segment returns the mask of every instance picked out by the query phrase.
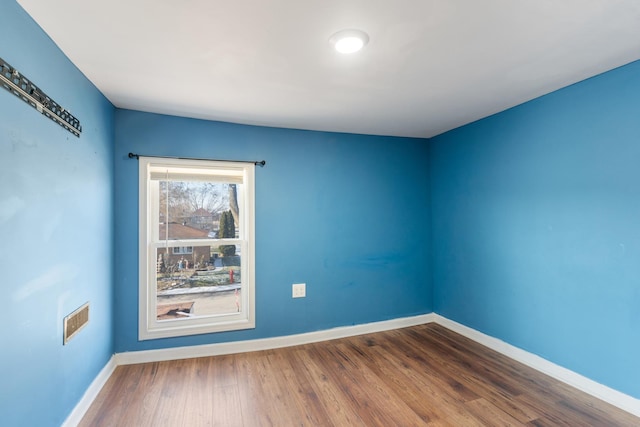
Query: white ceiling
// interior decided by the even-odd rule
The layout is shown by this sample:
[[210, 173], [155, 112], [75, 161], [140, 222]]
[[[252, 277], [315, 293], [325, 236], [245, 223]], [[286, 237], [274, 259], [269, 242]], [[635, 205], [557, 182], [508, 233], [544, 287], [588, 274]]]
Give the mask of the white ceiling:
[[[247, 124], [368, 134], [430, 137], [635, 60], [640, 59], [640, 0], [204, 0], [17, 0], [75, 64], [116, 107]], [[368, 32], [371, 42], [358, 55], [346, 56], [332, 51], [327, 39], [336, 31], [350, 27]]]

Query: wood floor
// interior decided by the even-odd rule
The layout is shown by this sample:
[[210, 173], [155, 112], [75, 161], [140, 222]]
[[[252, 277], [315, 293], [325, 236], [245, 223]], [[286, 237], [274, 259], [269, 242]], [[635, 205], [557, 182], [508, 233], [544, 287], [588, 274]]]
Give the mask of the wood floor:
[[84, 417], [81, 426], [225, 426], [456, 426], [640, 426], [640, 419], [565, 385], [435, 324], [428, 324], [398, 330], [281, 349], [233, 355], [124, 366], [118, 367]]

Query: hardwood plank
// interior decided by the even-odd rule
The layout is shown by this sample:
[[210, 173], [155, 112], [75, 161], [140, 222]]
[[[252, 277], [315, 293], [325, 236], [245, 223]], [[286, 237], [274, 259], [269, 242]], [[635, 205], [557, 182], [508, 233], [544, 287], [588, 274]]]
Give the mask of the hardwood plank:
[[[470, 349], [468, 353], [460, 350], [456, 344], [429, 334], [420, 334], [423, 343], [428, 344], [432, 350], [440, 349], [432, 358], [433, 362], [431, 367], [451, 383], [460, 383], [478, 396], [482, 396], [486, 400], [521, 422], [527, 422], [538, 417], [538, 413], [530, 408], [513, 404], [514, 397], [523, 393], [526, 389], [511, 378], [514, 374], [505, 366], [502, 373], [494, 363], [495, 354], [485, 354], [481, 356], [472, 352], [474, 342], [468, 342]], [[450, 376], [455, 372], [455, 377]]]
[[421, 366], [412, 358], [393, 349], [384, 349], [380, 347], [369, 347], [368, 352], [375, 355], [372, 370], [378, 375], [386, 380], [388, 385], [425, 422], [430, 422], [440, 419], [458, 419], [466, 417], [461, 405], [466, 400], [453, 390], [450, 390], [446, 382], [423, 371]]
[[368, 367], [365, 359], [358, 356], [358, 352], [353, 352], [347, 342], [337, 343], [333, 346], [324, 347], [322, 351], [328, 358], [326, 362], [339, 370], [342, 377], [337, 379], [344, 390], [348, 390], [353, 399], [351, 403], [366, 424], [373, 425], [388, 426], [392, 425], [413, 426], [424, 425], [424, 420], [415, 413], [386, 383], [386, 379], [377, 375]]
[[305, 415], [301, 417], [296, 425], [305, 426], [314, 426], [323, 425], [330, 417], [321, 405], [317, 394], [310, 385], [308, 378], [303, 371], [298, 370], [292, 363], [295, 353], [293, 349], [284, 349], [281, 351], [273, 352], [269, 357], [280, 373], [281, 387], [284, 391], [285, 395], [285, 399], [291, 400], [296, 406], [296, 412]]
[[480, 398], [469, 402], [466, 402], [465, 405], [474, 416], [477, 419], [484, 425], [490, 425], [498, 427], [503, 427], [526, 426], [524, 424], [484, 399]]
[[233, 427], [276, 426], [456, 426], [639, 426], [640, 419], [555, 380], [438, 325], [428, 324], [403, 329], [281, 349], [231, 355], [117, 367], [86, 414], [79, 426], [229, 426]]
[[[147, 419], [143, 419], [144, 415], [139, 413], [137, 421], [153, 426], [165, 427], [171, 426], [184, 425], [189, 413], [187, 406], [188, 401], [192, 396], [187, 395], [188, 385], [191, 380], [189, 368], [194, 365], [194, 361], [184, 360], [175, 360], [177, 361], [161, 362], [159, 368], [158, 375], [162, 377], [163, 382], [159, 386], [159, 392], [155, 411]], [[125, 424], [134, 426], [135, 424]], [[133, 417], [128, 420], [126, 421], [131, 421]]]
[[[282, 426], [300, 426], [304, 415], [297, 409], [301, 406], [296, 404], [295, 400], [288, 391], [289, 384], [285, 384], [281, 375], [281, 367], [275, 364], [274, 360], [270, 357], [273, 352], [261, 352], [259, 357], [256, 361], [257, 368], [256, 372], [262, 396], [268, 396], [268, 399], [263, 399], [268, 406], [269, 421], [267, 425]], [[287, 414], [296, 414], [292, 417], [288, 417]]]
[[277, 412], [275, 411], [270, 398], [266, 398], [259, 379], [259, 370], [257, 365], [261, 356], [262, 352], [258, 353], [248, 353], [237, 355], [238, 388], [241, 406], [241, 410], [243, 421], [245, 426], [272, 426], [277, 425]]
[[303, 372], [309, 378], [310, 384], [316, 395], [321, 396], [320, 403], [324, 411], [328, 416], [326, 422], [320, 425], [349, 426], [356, 426], [365, 425], [364, 422], [348, 402], [344, 402], [344, 396], [338, 384], [329, 375], [323, 367], [315, 362], [309, 355], [315, 351], [315, 345], [309, 345], [296, 352], [298, 359], [298, 371]]
[[478, 399], [479, 395], [474, 393], [468, 384], [464, 385], [455, 380], [454, 375], [460, 375], [459, 371], [449, 371], [438, 366], [438, 360], [442, 357], [432, 351], [428, 354], [423, 354], [421, 341], [412, 341], [410, 335], [403, 339], [391, 341], [391, 344], [384, 344], [388, 354], [380, 360], [391, 360], [392, 345], [401, 350], [405, 357], [404, 364], [411, 383], [420, 383], [426, 380], [421, 389], [430, 391], [429, 401], [443, 413], [435, 420], [428, 425], [477, 425], [478, 421], [464, 404], [469, 400]]
[[128, 394], [128, 403], [125, 409], [120, 416], [117, 425], [137, 425], [143, 427], [151, 426], [151, 421], [154, 415], [157, 411], [157, 407], [165, 376], [163, 375], [164, 369], [164, 364], [156, 363], [149, 363], [151, 364], [139, 365], [143, 370], [143, 374], [135, 381], [135, 387], [134, 392]]
[[225, 386], [216, 387], [215, 393], [212, 404], [211, 423], [206, 425], [225, 427], [240, 427], [244, 426], [244, 418], [242, 412], [242, 408], [241, 397], [237, 385], [229, 385]]
[[426, 335], [416, 334], [412, 331], [405, 340], [398, 340], [384, 344], [389, 352], [392, 345], [402, 350], [410, 362], [412, 369], [419, 371], [421, 375], [430, 377], [432, 382], [439, 385], [438, 391], [454, 397], [458, 400], [474, 400], [481, 396], [498, 406], [505, 411], [521, 421], [528, 421], [535, 418], [538, 414], [533, 414], [513, 405], [511, 401], [514, 395], [507, 390], [498, 388], [487, 382], [488, 378], [482, 377], [482, 372], [469, 362], [456, 360], [456, 356], [450, 353], [450, 349], [440, 343], [429, 343]]
[[[117, 425], [122, 415], [127, 409], [130, 401], [130, 397], [136, 393], [137, 384], [142, 381], [143, 375], [148, 377], [152, 375], [147, 371], [154, 369], [153, 364], [141, 365], [118, 366], [103, 388], [100, 392], [79, 424], [80, 427], [97, 427]], [[86, 423], [85, 420], [92, 420]]]
[[214, 387], [224, 387], [238, 384], [238, 377], [237, 366], [238, 358], [234, 355], [223, 355], [212, 358], [203, 358], [203, 363], [208, 363], [209, 367], [209, 373]]

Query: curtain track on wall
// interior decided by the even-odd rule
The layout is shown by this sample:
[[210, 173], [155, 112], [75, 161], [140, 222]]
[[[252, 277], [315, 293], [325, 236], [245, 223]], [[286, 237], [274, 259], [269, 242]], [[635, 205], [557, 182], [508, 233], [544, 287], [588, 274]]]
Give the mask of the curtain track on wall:
[[64, 108], [54, 101], [39, 88], [1, 58], [0, 59], [0, 84], [8, 91], [12, 93], [34, 108], [45, 116], [52, 120], [79, 138], [82, 131], [80, 121]]

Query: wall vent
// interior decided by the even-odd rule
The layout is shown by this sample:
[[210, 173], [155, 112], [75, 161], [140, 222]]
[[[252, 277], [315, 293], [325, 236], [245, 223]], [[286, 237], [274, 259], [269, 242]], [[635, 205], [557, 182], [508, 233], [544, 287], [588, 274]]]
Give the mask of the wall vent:
[[89, 318], [89, 301], [83, 305], [70, 314], [64, 318], [64, 331], [63, 344], [67, 344], [68, 341], [79, 332], [82, 328], [88, 324]]

